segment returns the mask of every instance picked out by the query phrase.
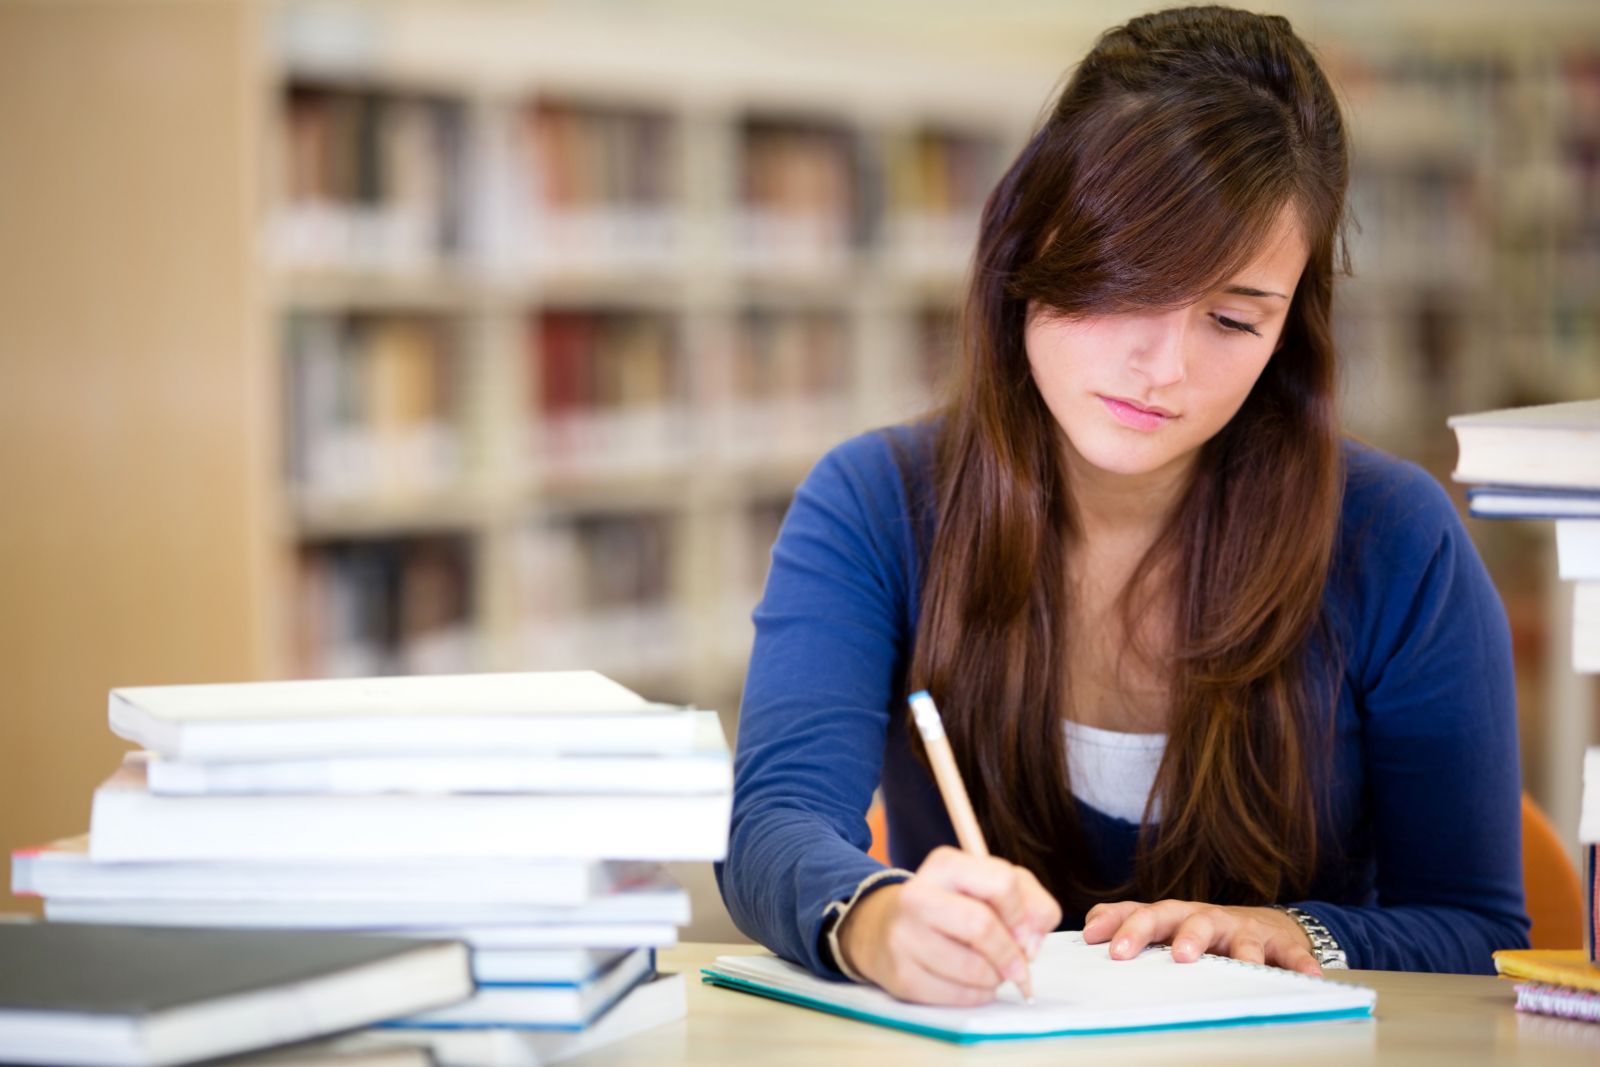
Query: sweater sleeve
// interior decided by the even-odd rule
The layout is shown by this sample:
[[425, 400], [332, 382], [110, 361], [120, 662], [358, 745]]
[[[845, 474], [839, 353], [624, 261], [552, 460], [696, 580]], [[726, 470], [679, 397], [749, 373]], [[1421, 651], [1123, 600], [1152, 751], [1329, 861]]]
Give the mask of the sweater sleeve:
[[734, 771], [734, 799], [727, 859], [715, 868], [724, 899], [739, 929], [778, 953], [826, 977], [841, 977], [818, 942], [829, 904], [847, 899], [864, 878], [884, 868], [865, 853], [871, 838], [865, 817], [879, 780], [891, 700], [905, 645], [908, 531], [904, 493], [885, 441], [869, 436], [842, 445], [823, 459], [799, 488], [775, 544], [765, 594], [754, 615], [756, 637], [741, 706]]
[[1393, 523], [1377, 520], [1358, 566], [1367, 602], [1380, 607], [1365, 614], [1349, 676], [1357, 686], [1362, 718], [1361, 747], [1375, 851], [1376, 906], [1352, 906], [1312, 900], [1299, 905], [1322, 920], [1347, 952], [1351, 968], [1494, 973], [1491, 952], [1529, 944], [1521, 865], [1520, 787], [1513, 671], [1508, 626], [1503, 606], [1449, 498], [1432, 478], [1411, 467], [1403, 505]]

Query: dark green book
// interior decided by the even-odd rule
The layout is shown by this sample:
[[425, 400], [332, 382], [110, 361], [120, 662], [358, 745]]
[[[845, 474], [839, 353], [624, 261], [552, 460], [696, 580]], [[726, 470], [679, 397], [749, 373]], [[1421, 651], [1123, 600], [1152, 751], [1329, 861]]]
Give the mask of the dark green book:
[[101, 1067], [166, 1067], [322, 1036], [459, 1002], [473, 992], [468, 949], [458, 942], [351, 934], [185, 929], [54, 923], [0, 923], [0, 1062]]

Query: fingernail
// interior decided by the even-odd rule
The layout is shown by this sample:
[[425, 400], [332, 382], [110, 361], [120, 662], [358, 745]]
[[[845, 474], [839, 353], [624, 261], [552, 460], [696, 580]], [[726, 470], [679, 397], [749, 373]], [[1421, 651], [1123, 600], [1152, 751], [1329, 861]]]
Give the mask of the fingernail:
[[1191, 957], [1197, 953], [1193, 942], [1187, 939], [1182, 939], [1174, 943], [1173, 948], [1173, 952], [1174, 956]]
[[1117, 941], [1113, 947], [1112, 954], [1119, 956], [1126, 956], [1131, 950], [1131, 941], [1125, 938]]
[[1021, 960], [1016, 960], [1007, 966], [1005, 970], [1006, 977], [1015, 984], [1021, 985], [1028, 973]]

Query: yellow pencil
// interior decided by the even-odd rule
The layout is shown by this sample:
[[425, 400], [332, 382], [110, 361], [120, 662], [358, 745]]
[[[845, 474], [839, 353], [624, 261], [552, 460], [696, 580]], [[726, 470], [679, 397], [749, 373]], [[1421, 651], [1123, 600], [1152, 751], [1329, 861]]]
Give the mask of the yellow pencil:
[[[958, 769], [936, 705], [928, 691], [921, 690], [908, 697], [918, 731], [922, 738], [936, 781], [962, 850], [975, 856], [986, 857], [990, 855]], [[1034, 1000], [1026, 954], [1019, 946], [1025, 975], [1018, 985], [1026, 1002], [1031, 1004]]]

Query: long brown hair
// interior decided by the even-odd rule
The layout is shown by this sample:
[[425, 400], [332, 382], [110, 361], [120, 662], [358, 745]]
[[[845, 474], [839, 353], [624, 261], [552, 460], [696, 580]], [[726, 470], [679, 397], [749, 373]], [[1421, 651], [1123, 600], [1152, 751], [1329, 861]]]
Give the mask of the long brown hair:
[[[1282, 17], [1208, 7], [1164, 11], [1135, 19], [1102, 35], [986, 203], [963, 320], [960, 378], [937, 424], [937, 525], [929, 547], [909, 683], [938, 697], [978, 814], [996, 852], [1035, 871], [1071, 912], [1109, 894], [1264, 904], [1305, 890], [1317, 866], [1316, 755], [1326, 749], [1327, 677], [1308, 665], [1307, 649], [1318, 637], [1342, 490], [1330, 313], [1335, 269], [1348, 270], [1343, 241], [1346, 144], [1339, 104], [1313, 57]], [[1078, 531], [1056, 424], [1031, 377], [1022, 334], [1030, 301], [1067, 316], [1187, 306], [1250, 261], [1286, 204], [1296, 209], [1310, 252], [1276, 352], [1235, 418], [1201, 448], [1191, 481], [1120, 599], [1127, 633], [1159, 574], [1163, 604], [1174, 605], [1169, 736], [1155, 791], [1163, 806], [1159, 827], [1145, 819], [1131, 885], [1104, 885], [1086, 861], [1065, 762], [1067, 560]]]

